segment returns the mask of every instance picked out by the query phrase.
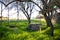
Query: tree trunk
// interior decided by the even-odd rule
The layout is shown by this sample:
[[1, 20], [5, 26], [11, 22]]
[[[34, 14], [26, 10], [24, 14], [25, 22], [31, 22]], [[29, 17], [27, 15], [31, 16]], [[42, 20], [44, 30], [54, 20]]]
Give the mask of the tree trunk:
[[30, 17], [28, 17], [28, 24], [32, 23], [31, 22]]
[[47, 15], [45, 13], [44, 15], [47, 25], [48, 28], [50, 25], [48, 21], [49, 21]]
[[50, 27], [50, 35], [53, 36], [53, 34], [54, 30], [53, 25], [51, 21], [51, 18], [45, 14], [44, 15], [47, 25], [48, 26]]

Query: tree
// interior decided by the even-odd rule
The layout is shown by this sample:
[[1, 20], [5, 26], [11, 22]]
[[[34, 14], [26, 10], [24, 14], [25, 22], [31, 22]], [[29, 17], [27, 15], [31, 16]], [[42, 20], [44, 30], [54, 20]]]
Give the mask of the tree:
[[0, 25], [2, 25], [2, 16], [3, 8], [3, 4], [5, 6], [7, 5], [3, 2], [2, 1], [4, 0], [0, 0], [1, 6], [1, 16]]
[[55, 1], [55, 5], [59, 7], [60, 9], [60, 0], [53, 0]]
[[41, 8], [41, 6], [40, 7], [37, 3], [33, 2], [34, 3], [41, 9], [42, 14], [44, 15], [47, 25], [48, 26], [51, 28], [50, 31], [51, 36], [53, 36], [53, 31], [54, 33], [53, 29], [54, 31], [53, 25], [51, 21], [52, 17], [54, 13], [53, 13], [55, 10], [54, 6], [55, 6], [54, 0], [38, 0], [41, 1], [43, 6], [42, 6], [44, 8]]
[[51, 36], [53, 36], [53, 31], [54, 33], [53, 29], [54, 31], [53, 25], [51, 21], [52, 18], [54, 13], [52, 12], [56, 11], [56, 8], [53, 7], [58, 6], [59, 6], [56, 2], [60, 3], [60, 1], [56, 0], [41, 0], [43, 6], [42, 7], [44, 8], [39, 7], [39, 5], [37, 5], [42, 11], [42, 13], [44, 16], [48, 27], [49, 25], [51, 27], [50, 32]]
[[30, 1], [29, 3], [23, 4], [21, 4], [22, 9], [21, 9], [23, 13], [26, 17], [28, 21], [28, 24], [32, 23], [31, 22], [31, 16], [33, 12], [34, 4], [33, 5]]
[[3, 6], [6, 6], [6, 4], [0, 0], [0, 3], [5, 5]]
[[[33, 11], [34, 5], [32, 5], [32, 3], [27, 0], [25, 0], [23, 1], [23, 0], [12, 0], [12, 1], [6, 4], [6, 8], [10, 4], [14, 2], [16, 2], [17, 5], [16, 6], [17, 6], [17, 10], [18, 10], [18, 5], [21, 6], [20, 10], [22, 10], [23, 14], [25, 15], [28, 21], [28, 24], [30, 24], [32, 22], [30, 20], [31, 19], [31, 15]], [[19, 2], [20, 4], [17, 3]], [[17, 14], [19, 16], [19, 14]], [[24, 3], [26, 3], [24, 4]], [[26, 1], [27, 1], [27, 2]], [[20, 2], [21, 2], [21, 3]], [[29, 2], [29, 3], [28, 3]], [[13, 5], [14, 6], [14, 5]], [[32, 6], [31, 5], [32, 5]]]
[[[44, 16], [48, 27], [49, 26], [51, 29], [50, 29], [50, 34], [51, 34], [51, 36], [53, 36], [53, 31], [54, 31], [53, 25], [51, 21], [51, 19], [53, 15], [53, 11], [55, 11], [55, 8], [54, 7], [57, 3], [55, 4], [56, 1], [55, 0], [37, 0], [41, 2], [42, 7], [41, 6], [39, 6], [39, 3], [36, 3], [37, 1], [35, 2], [32, 0], [30, 2], [34, 3], [35, 5], [37, 5], [41, 11]], [[28, 20], [30, 20], [30, 17], [27, 11], [26, 11], [26, 9], [29, 9], [29, 6], [27, 6], [27, 8], [25, 8], [25, 6], [24, 5], [22, 6], [22, 11], [23, 11], [25, 16], [27, 17]], [[12, 3], [12, 2], [19, 1], [19, 2], [22, 2], [20, 0], [13, 0], [13, 1], [8, 3], [6, 6], [7, 6]], [[25, 13], [27, 13], [25, 14]], [[28, 15], [26, 16], [26, 15]], [[27, 16], [28, 16], [28, 17]], [[30, 23], [30, 22], [29, 23]]]
[[1, 24], [0, 25], [2, 25], [2, 7], [3, 5], [1, 3], [1, 21], [0, 19]]

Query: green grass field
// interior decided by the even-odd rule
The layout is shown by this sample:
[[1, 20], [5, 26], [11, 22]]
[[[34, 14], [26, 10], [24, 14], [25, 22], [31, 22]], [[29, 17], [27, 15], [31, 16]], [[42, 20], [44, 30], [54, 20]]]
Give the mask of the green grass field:
[[[0, 24], [0, 40], [60, 40], [60, 24], [54, 24], [54, 36], [52, 38], [52, 35], [51, 37], [49, 33], [50, 27], [47, 28], [46, 26], [46, 22], [45, 21], [41, 21], [42, 25], [41, 28], [41, 32], [40, 30], [38, 31], [29, 31], [27, 30], [28, 24], [27, 20], [19, 20], [21, 21], [16, 22], [18, 21], [11, 21], [10, 20], [9, 25], [15, 25], [17, 27], [15, 28], [10, 28], [8, 25], [8, 21], [3, 21], [2, 26]], [[30, 22], [35, 23], [40, 23], [40, 20], [33, 20]]]

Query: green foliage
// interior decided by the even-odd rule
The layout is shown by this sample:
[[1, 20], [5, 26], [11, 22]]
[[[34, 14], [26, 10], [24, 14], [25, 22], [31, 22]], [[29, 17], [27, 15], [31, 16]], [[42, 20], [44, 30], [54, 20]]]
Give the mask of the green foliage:
[[[5, 25], [8, 25], [8, 22], [6, 21], [4, 21], [2, 27], [0, 25], [0, 40], [60, 40], [60, 24], [58, 24], [54, 25], [54, 36], [53, 37], [49, 35], [50, 31], [50, 27], [47, 28], [46, 26], [46, 22], [42, 21], [40, 22], [42, 22], [41, 31], [40, 30], [38, 31], [33, 31], [35, 32], [30, 31], [30, 32], [27, 30], [26, 29], [28, 26], [28, 22], [26, 20], [22, 20], [18, 22], [14, 21], [13, 22], [12, 24], [12, 20], [9, 24], [10, 25], [16, 25], [16, 28], [9, 28], [11, 27]], [[39, 20], [35, 20], [33, 21], [32, 19], [32, 23], [35, 22], [39, 23], [40, 21]]]

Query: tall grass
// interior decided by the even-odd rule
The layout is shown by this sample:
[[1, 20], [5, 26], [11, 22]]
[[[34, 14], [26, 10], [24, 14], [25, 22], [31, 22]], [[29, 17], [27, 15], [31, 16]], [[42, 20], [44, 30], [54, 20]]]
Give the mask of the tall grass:
[[[26, 30], [27, 26], [28, 28], [28, 24], [27, 20], [19, 20], [21, 21], [16, 22], [18, 21], [11, 21], [10, 20], [9, 25], [15, 25], [16, 27], [15, 28], [11, 28], [8, 26], [6, 25], [8, 25], [8, 21], [3, 21], [2, 27], [1, 25], [0, 28], [0, 40], [60, 40], [60, 24], [58, 24], [54, 25], [54, 36], [53, 37], [49, 35], [49, 33], [50, 27], [46, 28], [46, 22], [45, 21], [41, 21], [42, 24], [41, 29], [43, 30], [39, 31], [41, 30], [37, 31], [33, 31], [35, 32], [31, 31], [33, 32]], [[40, 23], [40, 20], [31, 20], [32, 23]]]

